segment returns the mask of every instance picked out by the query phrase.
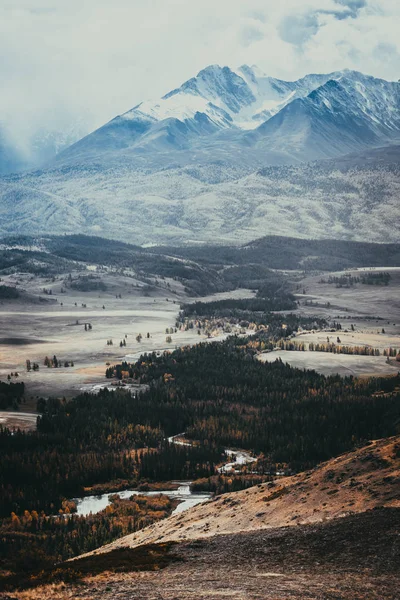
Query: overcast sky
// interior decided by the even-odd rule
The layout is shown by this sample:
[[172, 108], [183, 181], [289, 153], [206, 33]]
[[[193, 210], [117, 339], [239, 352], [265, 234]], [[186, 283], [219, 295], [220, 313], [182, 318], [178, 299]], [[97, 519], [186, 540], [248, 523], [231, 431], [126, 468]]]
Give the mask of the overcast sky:
[[229, 65], [256, 64], [268, 74], [276, 77], [294, 79], [310, 72], [327, 72], [349, 67], [389, 79], [400, 79], [400, 0], [0, 0], [0, 121], [6, 122], [15, 135], [25, 137], [40, 126], [65, 126], [82, 117], [93, 129], [145, 99], [156, 98], [177, 86], [209, 64]]

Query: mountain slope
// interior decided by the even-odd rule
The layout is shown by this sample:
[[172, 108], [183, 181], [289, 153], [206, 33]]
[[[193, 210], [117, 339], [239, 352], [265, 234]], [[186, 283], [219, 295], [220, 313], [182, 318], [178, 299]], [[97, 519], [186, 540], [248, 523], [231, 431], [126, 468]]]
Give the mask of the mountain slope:
[[400, 436], [376, 441], [362, 448], [330, 460], [311, 471], [281, 479], [277, 482], [262, 484], [244, 491], [223, 495], [182, 513], [174, 515], [165, 520], [94, 551], [90, 554], [106, 553], [118, 548], [134, 547], [145, 544], [198, 539], [221, 535], [279, 527], [313, 524], [380, 507], [400, 508], [399, 484], [400, 480]]
[[90, 233], [138, 244], [179, 244], [183, 242], [244, 243], [270, 234], [319, 239], [327, 238], [383, 242], [399, 242], [398, 222], [400, 218], [400, 186], [399, 147], [373, 152], [371, 160], [365, 152], [359, 160], [354, 154], [349, 159], [349, 167], [345, 160], [295, 166], [267, 167], [251, 174], [246, 166], [236, 167], [219, 163], [159, 169], [154, 171], [146, 167], [146, 160], [141, 168], [132, 168], [129, 163], [124, 166], [109, 165], [106, 169], [99, 165], [77, 168], [66, 167], [0, 179], [1, 234], [74, 233]]
[[25, 600], [112, 599], [169, 600], [218, 600], [223, 597], [244, 600], [356, 600], [397, 600], [400, 559], [399, 535], [400, 531], [400, 436], [370, 442], [363, 447], [328, 461], [311, 471], [253, 487], [241, 492], [225, 494], [91, 552], [62, 563], [52, 564], [37, 572], [22, 573], [17, 577], [4, 575], [1, 598]]
[[400, 84], [383, 81], [350, 72], [337, 79], [330, 79], [323, 85], [310, 93], [307, 97], [295, 100], [283, 108], [280, 112], [258, 128], [254, 134], [248, 138], [261, 149], [266, 148], [288, 153], [304, 160], [311, 160], [334, 157], [366, 148], [387, 144], [400, 139]]
[[[27, 591], [18, 590], [18, 600], [68, 600], [72, 598], [90, 600], [140, 600], [219, 600], [223, 598], [242, 600], [388, 600], [398, 600], [400, 511], [396, 509], [379, 509], [313, 525], [279, 528], [242, 533], [221, 535], [187, 542], [148, 545], [85, 558], [76, 563], [59, 564], [54, 573], [42, 573], [42, 582], [56, 581]], [[64, 574], [64, 582], [56, 584]], [[4, 600], [15, 596], [6, 595]]]

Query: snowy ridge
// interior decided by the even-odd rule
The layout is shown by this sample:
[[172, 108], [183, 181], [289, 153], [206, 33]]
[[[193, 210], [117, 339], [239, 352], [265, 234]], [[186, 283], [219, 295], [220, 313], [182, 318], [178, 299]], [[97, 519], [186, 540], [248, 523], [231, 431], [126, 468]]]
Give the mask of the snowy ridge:
[[262, 150], [290, 153], [293, 159], [308, 160], [331, 158], [367, 148], [381, 146], [400, 140], [400, 84], [369, 77], [357, 72], [346, 71], [329, 77], [327, 81], [305, 97], [295, 99], [257, 129], [249, 138], [249, 142]]
[[199, 72], [197, 76], [185, 82], [178, 88], [168, 93], [159, 100], [143, 102], [122, 116], [127, 119], [154, 119], [158, 121], [169, 118], [175, 118], [182, 121], [193, 118], [196, 113], [204, 113], [223, 127], [232, 124], [243, 129], [253, 129], [270, 118], [294, 99], [305, 97], [330, 80], [339, 80], [345, 77], [349, 79], [351, 73], [354, 81], [364, 76], [355, 72], [343, 71], [320, 75], [308, 75], [301, 79], [291, 82], [269, 77], [256, 66], [243, 65], [236, 69], [212, 65]]
[[[320, 158], [336, 157], [350, 152], [391, 143], [399, 138], [399, 82], [389, 82], [348, 70], [325, 74], [310, 74], [296, 81], [285, 81], [268, 76], [256, 66], [243, 65], [233, 70], [226, 66], [210, 65], [175, 89], [158, 99], [143, 102], [84, 138], [79, 139], [88, 128], [83, 121], [67, 127], [64, 132], [51, 129], [39, 131], [31, 141], [31, 151], [22, 155], [20, 149], [13, 147], [0, 132], [0, 174], [50, 161], [57, 155], [57, 163], [76, 166], [105, 160], [107, 164], [135, 160], [142, 168], [144, 160], [149, 161], [152, 168], [187, 163], [209, 164], [218, 161], [251, 165], [255, 168], [269, 164], [292, 164]], [[187, 156], [182, 155], [182, 151], [193, 153]], [[333, 87], [332, 82], [341, 84]]]
[[157, 101], [146, 101], [124, 114], [123, 118], [135, 119], [139, 118], [160, 120], [170, 118], [176, 118], [182, 121], [193, 118], [196, 112], [201, 112], [214, 119], [217, 110], [217, 122], [222, 118], [220, 125], [225, 126], [230, 123], [244, 129], [252, 129], [269, 118], [294, 98], [305, 96], [333, 75], [310, 76], [296, 82], [287, 82], [266, 76], [258, 67], [243, 65], [235, 70], [217, 65], [212, 65], [199, 72], [197, 76], [185, 82], [178, 88], [170, 92]]
[[348, 70], [327, 74], [310, 74], [292, 83], [267, 76], [256, 67], [244, 65], [235, 70], [213, 64], [158, 100], [143, 102], [121, 116], [117, 117], [61, 154], [58, 163], [79, 165], [104, 159], [109, 164], [127, 160], [133, 168], [142, 167], [144, 159], [151, 169], [186, 164], [209, 164], [221, 160], [226, 164], [245, 164], [254, 169], [269, 164], [290, 164], [323, 158], [332, 158], [351, 152], [392, 143], [400, 138], [400, 83], [389, 82]]
[[217, 125], [221, 127], [229, 126], [232, 120], [228, 113], [200, 96], [183, 93], [179, 97], [174, 95], [162, 99], [158, 102], [143, 102], [133, 109], [122, 115], [122, 118], [128, 120], [141, 120], [151, 122], [160, 121], [171, 118], [183, 121], [194, 118], [197, 113], [201, 113], [205, 114]]

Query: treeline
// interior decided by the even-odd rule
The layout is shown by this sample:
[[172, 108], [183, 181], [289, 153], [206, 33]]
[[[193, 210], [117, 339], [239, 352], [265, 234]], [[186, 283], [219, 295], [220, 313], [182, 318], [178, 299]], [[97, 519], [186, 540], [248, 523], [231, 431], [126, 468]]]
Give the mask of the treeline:
[[392, 347], [384, 349], [383, 354], [384, 356], [389, 357], [395, 357], [399, 355], [400, 353], [400, 348], [398, 349]]
[[330, 353], [337, 354], [357, 355], [368, 356], [380, 356], [380, 349], [366, 346], [345, 346], [331, 342], [325, 343], [319, 343], [309, 342], [308, 345], [304, 342], [300, 342], [293, 340], [281, 340], [277, 342], [277, 347], [283, 350], [290, 351], [309, 351]]
[[0, 409], [4, 410], [11, 407], [18, 410], [20, 404], [25, 392], [25, 387], [23, 382], [14, 383], [10, 383], [0, 382]]
[[319, 281], [322, 283], [335, 284], [338, 288], [345, 287], [351, 287], [359, 283], [366, 285], [374, 285], [387, 286], [391, 280], [391, 276], [389, 272], [369, 272], [359, 277], [348, 274], [343, 275], [339, 276], [329, 276], [327, 281], [323, 278]]
[[[381, 349], [368, 346], [353, 346], [341, 345], [340, 341], [337, 343], [332, 342], [322, 343], [308, 342], [310, 343], [301, 342], [292, 339], [288, 340], [280, 339], [275, 346], [283, 350], [292, 351], [309, 351], [351, 355], [372, 356], [381, 356]], [[395, 357], [399, 354], [400, 350], [390, 347], [382, 351], [383, 356], [388, 357]], [[270, 344], [268, 349], [272, 349]]]
[[199, 479], [191, 483], [191, 490], [194, 492], [209, 492], [216, 495], [243, 490], [273, 479], [272, 475], [261, 475], [253, 474], [245, 475], [215, 475], [211, 477]]
[[191, 317], [224, 318], [231, 318], [247, 320], [259, 319], [261, 315], [256, 313], [264, 313], [264, 322], [266, 317], [265, 313], [269, 313], [272, 311], [289, 311], [295, 309], [297, 305], [292, 294], [285, 294], [272, 297], [258, 297], [242, 299], [228, 299], [209, 302], [195, 302], [191, 304], [182, 305], [179, 318], [182, 322], [187, 318]]

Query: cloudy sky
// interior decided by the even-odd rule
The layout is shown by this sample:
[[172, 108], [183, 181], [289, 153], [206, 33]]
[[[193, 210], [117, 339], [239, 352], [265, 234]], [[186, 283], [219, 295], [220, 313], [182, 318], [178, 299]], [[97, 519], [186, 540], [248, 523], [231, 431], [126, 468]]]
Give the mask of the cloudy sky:
[[93, 129], [145, 99], [155, 98], [174, 88], [209, 64], [236, 66], [244, 63], [256, 64], [271, 76], [294, 79], [310, 72], [327, 72], [349, 67], [389, 79], [400, 79], [400, 0], [0, 0], [0, 120], [18, 140], [27, 140], [39, 127], [64, 128], [82, 120], [85, 127]]

